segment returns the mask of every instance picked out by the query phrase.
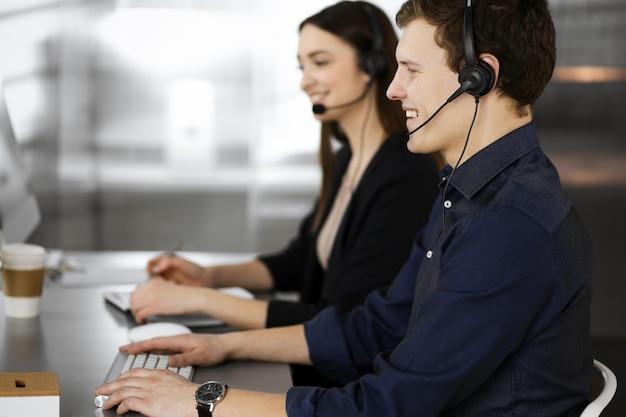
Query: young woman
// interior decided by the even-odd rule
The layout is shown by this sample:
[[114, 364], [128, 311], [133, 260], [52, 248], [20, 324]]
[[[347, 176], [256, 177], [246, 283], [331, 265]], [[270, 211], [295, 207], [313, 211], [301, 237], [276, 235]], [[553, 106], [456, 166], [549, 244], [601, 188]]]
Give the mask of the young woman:
[[[159, 257], [149, 262], [147, 269], [157, 276], [134, 290], [131, 299], [132, 311], [137, 321], [142, 323], [149, 315], [203, 312], [236, 327], [249, 329], [299, 324], [311, 318], [324, 307], [334, 304], [346, 312], [361, 303], [368, 293], [389, 284], [409, 254], [411, 244], [417, 232], [426, 221], [437, 192], [438, 167], [434, 156], [411, 154], [406, 148], [405, 116], [399, 103], [387, 100], [385, 92], [397, 68], [394, 56], [397, 40], [393, 27], [384, 12], [369, 3], [342, 1], [325, 9], [303, 21], [299, 28], [298, 60], [302, 71], [301, 88], [310, 97], [316, 119], [321, 121], [320, 159], [323, 175], [320, 194], [313, 210], [301, 223], [298, 235], [280, 252], [262, 256], [249, 263], [203, 267], [178, 257]], [[239, 285], [252, 291], [295, 290], [300, 294], [299, 302], [246, 300], [221, 293], [213, 288]], [[337, 140], [342, 146], [333, 153], [331, 140]]]

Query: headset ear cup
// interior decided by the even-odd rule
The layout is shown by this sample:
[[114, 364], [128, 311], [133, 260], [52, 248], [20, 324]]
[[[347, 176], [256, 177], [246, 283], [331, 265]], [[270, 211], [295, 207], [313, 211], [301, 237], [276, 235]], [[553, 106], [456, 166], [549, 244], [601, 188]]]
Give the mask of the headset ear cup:
[[489, 65], [482, 61], [478, 61], [476, 65], [464, 67], [459, 74], [458, 80], [461, 85], [468, 81], [470, 82], [470, 86], [466, 93], [468, 93], [475, 97], [480, 97], [486, 95], [494, 86], [495, 75], [493, 70]]
[[377, 50], [371, 50], [365, 53], [364, 53], [360, 60], [360, 67], [362, 71], [369, 75], [372, 81], [379, 78], [385, 74], [387, 67], [387, 62], [386, 58], [382, 52]]
[[484, 87], [480, 94], [481, 96], [485, 95], [490, 92], [493, 88], [495, 84], [495, 73], [493, 69], [490, 65], [483, 61], [479, 60], [477, 63], [477, 67], [481, 68], [484, 75], [485, 83]]

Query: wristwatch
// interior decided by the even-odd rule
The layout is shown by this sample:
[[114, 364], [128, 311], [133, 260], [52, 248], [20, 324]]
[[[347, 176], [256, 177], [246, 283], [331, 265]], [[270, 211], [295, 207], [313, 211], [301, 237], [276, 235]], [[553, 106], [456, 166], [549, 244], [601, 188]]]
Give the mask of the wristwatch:
[[195, 395], [196, 403], [196, 409], [197, 407], [199, 417], [212, 417], [215, 405], [224, 399], [228, 386], [218, 381], [209, 381], [200, 385], [196, 391]]

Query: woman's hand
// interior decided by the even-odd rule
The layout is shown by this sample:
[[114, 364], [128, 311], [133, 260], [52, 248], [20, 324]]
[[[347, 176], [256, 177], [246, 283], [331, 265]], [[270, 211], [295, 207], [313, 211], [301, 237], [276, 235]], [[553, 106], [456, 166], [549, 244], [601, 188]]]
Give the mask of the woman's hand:
[[131, 294], [130, 301], [131, 311], [137, 323], [144, 323], [147, 317], [157, 314], [183, 314], [197, 312], [202, 310], [202, 300], [197, 288], [184, 285], [178, 285], [175, 283], [158, 277], [152, 279], [138, 286]]
[[204, 268], [194, 263], [177, 256], [171, 256], [163, 255], [149, 261], [146, 268], [148, 275], [152, 277], [159, 276], [165, 280], [180, 284], [195, 286], [214, 286], [211, 280], [211, 275], [208, 270], [210, 268]]

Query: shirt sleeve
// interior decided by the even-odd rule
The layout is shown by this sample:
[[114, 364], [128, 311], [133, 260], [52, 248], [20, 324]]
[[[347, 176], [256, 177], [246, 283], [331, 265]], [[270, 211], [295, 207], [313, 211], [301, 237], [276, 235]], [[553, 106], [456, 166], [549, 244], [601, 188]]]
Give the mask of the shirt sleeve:
[[298, 234], [289, 243], [285, 248], [278, 252], [260, 256], [259, 260], [264, 263], [271, 273], [274, 283], [274, 289], [284, 291], [300, 291], [303, 273], [303, 269], [307, 263], [306, 259], [313, 243], [311, 228], [317, 205], [317, 202], [312, 210], [300, 223]]
[[277, 327], [295, 324], [300, 324], [312, 318], [320, 311], [319, 307], [313, 304], [284, 300], [270, 300], [268, 304], [266, 327]]
[[[305, 328], [313, 363], [323, 369], [337, 365], [345, 378], [353, 377], [353, 381], [340, 389], [291, 388], [287, 397], [287, 409], [289, 417], [334, 415], [349, 416], [380, 415], [436, 417], [445, 409], [461, 402], [485, 382], [494, 371], [525, 339], [533, 335], [562, 310], [565, 298], [559, 286], [558, 255], [547, 232], [533, 221], [512, 209], [505, 208], [473, 220], [471, 227], [450, 241], [441, 260], [436, 279], [422, 276], [416, 284], [413, 310], [404, 337], [392, 348], [384, 350], [384, 344], [364, 335], [358, 342], [359, 325], [377, 317], [389, 323], [389, 313], [382, 303], [379, 308], [361, 312], [359, 320], [343, 320], [338, 316], [308, 323]], [[373, 371], [356, 379], [355, 359], [369, 347], [374, 351], [377, 344], [381, 349], [374, 359]], [[322, 325], [328, 327], [332, 333], [321, 341]], [[351, 366], [341, 365], [341, 361], [351, 362]]]
[[422, 246], [415, 244], [409, 258], [389, 288], [371, 293], [362, 305], [356, 308], [346, 315], [337, 308], [333, 307], [325, 309], [313, 319], [305, 324], [305, 331], [311, 359], [317, 370], [332, 380], [347, 383], [372, 370], [372, 364], [375, 357], [381, 351], [390, 349], [400, 341], [406, 332], [412, 304], [417, 272], [423, 252]]

